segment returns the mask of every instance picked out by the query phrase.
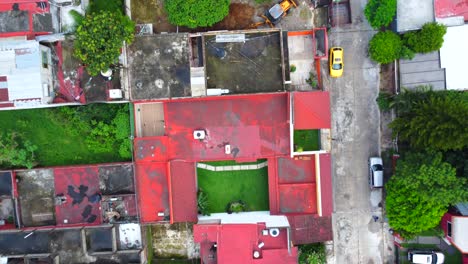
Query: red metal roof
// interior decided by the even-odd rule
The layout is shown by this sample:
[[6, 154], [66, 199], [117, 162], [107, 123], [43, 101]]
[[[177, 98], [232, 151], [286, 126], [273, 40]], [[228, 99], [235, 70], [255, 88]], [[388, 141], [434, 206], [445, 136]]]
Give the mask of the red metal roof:
[[158, 213], [163, 213], [168, 216], [170, 212], [169, 201], [169, 190], [167, 170], [168, 163], [152, 162], [135, 163], [136, 174], [138, 203], [140, 212], [141, 223], [149, 223], [164, 220], [164, 216], [158, 216]]
[[[194, 225], [194, 241], [201, 244], [201, 249], [200, 253], [202, 260], [212, 260], [205, 263], [269, 263], [296, 264], [298, 256], [297, 247], [292, 247], [290, 253], [288, 250], [287, 229], [280, 229], [280, 235], [274, 238], [269, 235], [262, 235], [262, 230], [266, 229], [265, 224], [225, 224], [221, 225], [201, 224], [199, 225]], [[254, 260], [253, 255], [254, 250], [260, 252], [260, 258]], [[263, 241], [264, 245], [261, 249], [257, 246]], [[211, 250], [215, 242], [216, 244], [216, 251]]]
[[435, 4], [434, 2], [436, 17], [439, 18], [443, 18], [457, 16], [463, 16], [465, 21], [468, 21], [468, 0], [435, 0]]
[[312, 215], [291, 215], [287, 216], [291, 226], [292, 236], [292, 240], [294, 245], [315, 243], [320, 242], [326, 241], [333, 240], [333, 236], [332, 221], [331, 216], [323, 217], [319, 217], [316, 215]]
[[0, 88], [0, 102], [7, 102], [9, 101], [9, 97], [8, 90], [7, 88]]
[[293, 93], [293, 100], [294, 122], [294, 129], [299, 130], [312, 129], [331, 128], [331, 123], [330, 102], [329, 93], [322, 91], [315, 91], [313, 92], [297, 92]]
[[[42, 14], [50, 12], [50, 6], [48, 1], [42, 0], [2, 0], [0, 4], [0, 12], [7, 12], [13, 10], [13, 4], [18, 4], [18, 9], [22, 11], [29, 11], [29, 30], [21, 32], [4, 32], [0, 33], [0, 37], [26, 36], [30, 39], [33, 39], [35, 35], [42, 35], [50, 33], [48, 32], [34, 32], [33, 27], [33, 14]], [[38, 3], [42, 3], [44, 8], [44, 9], [39, 6]]]
[[191, 163], [179, 161], [170, 162], [170, 183], [169, 181], [171, 216], [171, 223], [178, 222], [197, 222], [198, 218], [197, 209], [197, 197], [196, 182], [195, 163]]
[[333, 211], [333, 194], [332, 185], [331, 162], [331, 155], [327, 153], [328, 154], [320, 154], [320, 178], [321, 198], [322, 216], [331, 216]]

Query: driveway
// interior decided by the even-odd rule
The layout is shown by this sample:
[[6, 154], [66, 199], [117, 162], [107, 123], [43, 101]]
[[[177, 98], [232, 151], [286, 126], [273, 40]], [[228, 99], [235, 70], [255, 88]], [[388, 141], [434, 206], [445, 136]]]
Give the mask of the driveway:
[[333, 217], [334, 231], [334, 255], [332, 263], [393, 263], [394, 250], [392, 240], [388, 230], [388, 225], [382, 217], [382, 190], [375, 190], [371, 191], [368, 187], [368, 172], [367, 161], [370, 156], [380, 155], [380, 114], [375, 100], [378, 94], [379, 86], [379, 73], [380, 67], [369, 60], [367, 54], [367, 48], [369, 40], [376, 32], [371, 29], [365, 19], [363, 13], [366, 0], [351, 1], [352, 24], [334, 28], [329, 33], [329, 46], [340, 46], [344, 48], [344, 55], [345, 70], [343, 76], [337, 79], [331, 79], [328, 74], [327, 61], [322, 61], [322, 72], [324, 89], [330, 91], [332, 108], [332, 155], [333, 159], [334, 213]]

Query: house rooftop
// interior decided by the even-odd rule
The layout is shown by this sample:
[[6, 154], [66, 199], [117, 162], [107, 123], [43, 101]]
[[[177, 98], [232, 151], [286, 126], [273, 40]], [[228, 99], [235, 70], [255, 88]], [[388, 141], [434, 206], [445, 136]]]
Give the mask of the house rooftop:
[[159, 35], [141, 36], [136, 36], [134, 41], [128, 48], [129, 72], [131, 100], [147, 100], [164, 98], [191, 97], [190, 82], [189, 43], [189, 34], [157, 34]]
[[464, 25], [462, 26], [455, 26], [447, 27], [447, 32], [444, 36], [444, 41], [441, 49], [440, 50], [440, 59], [441, 67], [445, 69], [446, 88], [449, 90], [468, 90], [468, 80], [465, 76], [466, 70], [465, 72], [464, 62], [468, 60], [468, 52], [466, 49], [466, 43], [468, 43], [468, 25]]
[[[403, 32], [412, 30], [416, 30], [421, 28], [423, 24], [434, 21], [434, 4], [432, 0], [412, 0], [408, 1], [397, 1], [397, 13], [396, 17], [397, 25], [397, 32]], [[417, 10], [417, 12], [414, 11]]]
[[0, 37], [24, 36], [33, 37], [37, 35], [47, 34], [53, 32], [52, 20], [52, 16], [50, 13], [50, 6], [48, 1], [20, 0], [5, 0], [0, 3]]
[[457, 17], [461, 17], [461, 20], [468, 21], [468, 5], [466, 1], [467, 0], [436, 0], [434, 1], [435, 13], [437, 18]]
[[468, 254], [468, 217], [464, 216], [452, 216], [452, 240], [453, 242], [459, 250], [463, 253]]

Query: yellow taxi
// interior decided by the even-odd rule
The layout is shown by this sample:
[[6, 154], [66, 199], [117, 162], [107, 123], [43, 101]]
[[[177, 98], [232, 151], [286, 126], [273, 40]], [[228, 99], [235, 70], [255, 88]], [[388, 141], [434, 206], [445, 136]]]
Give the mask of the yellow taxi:
[[343, 48], [339, 47], [333, 47], [330, 49], [329, 60], [330, 72], [330, 76], [335, 78], [340, 77], [342, 76], [343, 72], [344, 63], [343, 62]]

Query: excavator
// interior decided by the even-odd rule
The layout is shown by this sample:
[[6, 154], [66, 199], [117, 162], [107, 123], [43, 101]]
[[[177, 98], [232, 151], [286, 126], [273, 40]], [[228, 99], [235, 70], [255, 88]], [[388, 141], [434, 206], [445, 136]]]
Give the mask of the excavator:
[[251, 24], [249, 27], [250, 29], [256, 28], [259, 26], [267, 24], [268, 25], [273, 28], [284, 16], [286, 16], [288, 11], [293, 7], [297, 7], [297, 3], [293, 0], [282, 0], [282, 1], [276, 4], [266, 11], [264, 14], [260, 15], [264, 20], [264, 21]]

